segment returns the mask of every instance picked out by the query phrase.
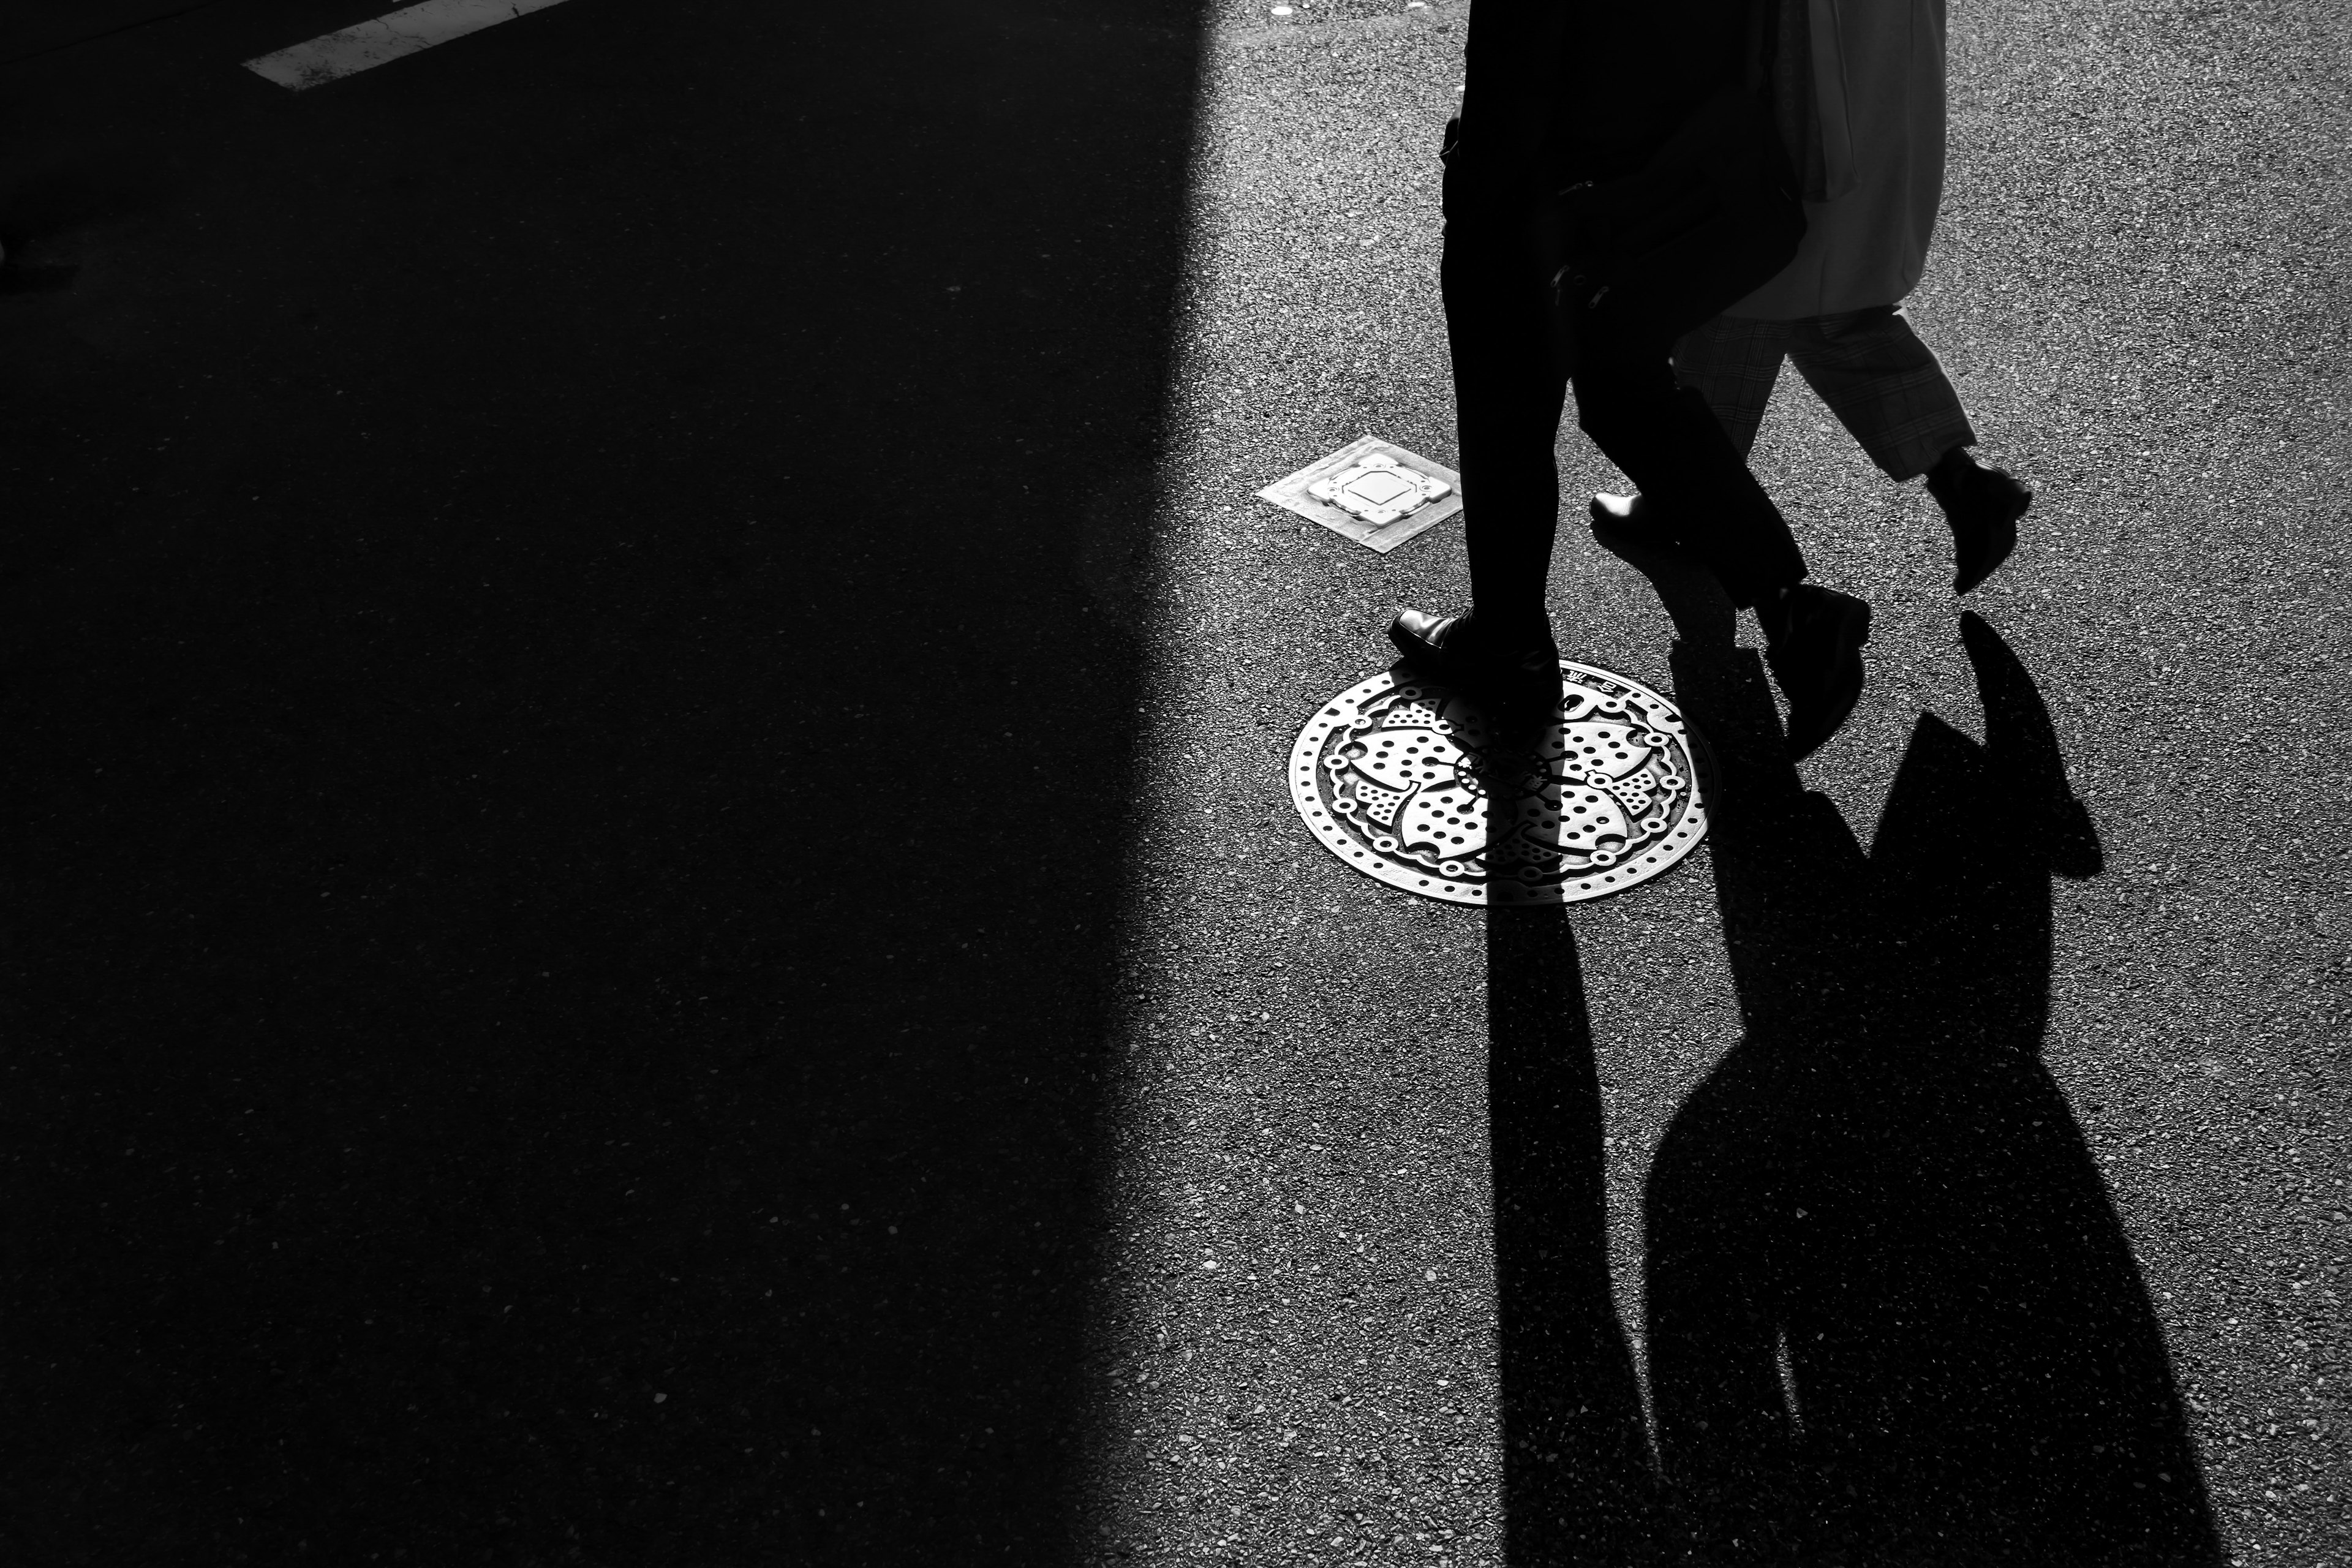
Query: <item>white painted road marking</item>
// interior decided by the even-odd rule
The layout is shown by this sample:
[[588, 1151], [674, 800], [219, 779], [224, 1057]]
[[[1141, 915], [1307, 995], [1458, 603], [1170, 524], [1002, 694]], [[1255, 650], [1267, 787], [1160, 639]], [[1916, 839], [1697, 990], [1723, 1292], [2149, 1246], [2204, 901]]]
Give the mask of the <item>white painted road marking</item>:
[[244, 63], [247, 68], [291, 90], [305, 90], [556, 4], [562, 0], [425, 0], [422, 3]]

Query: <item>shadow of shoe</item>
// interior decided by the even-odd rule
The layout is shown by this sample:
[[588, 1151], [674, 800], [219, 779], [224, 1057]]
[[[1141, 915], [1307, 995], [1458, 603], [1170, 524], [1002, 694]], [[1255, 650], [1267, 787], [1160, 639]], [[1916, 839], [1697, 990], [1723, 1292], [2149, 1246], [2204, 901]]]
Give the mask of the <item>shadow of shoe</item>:
[[2103, 850], [2087, 812], [2067, 782], [2055, 731], [2046, 705], [2033, 681], [2011, 649], [1975, 611], [1964, 611], [1959, 617], [1960, 638], [1977, 679], [1986, 722], [1988, 752], [2018, 786], [2020, 823], [2052, 873], [2075, 880], [2097, 876], [2104, 868]]

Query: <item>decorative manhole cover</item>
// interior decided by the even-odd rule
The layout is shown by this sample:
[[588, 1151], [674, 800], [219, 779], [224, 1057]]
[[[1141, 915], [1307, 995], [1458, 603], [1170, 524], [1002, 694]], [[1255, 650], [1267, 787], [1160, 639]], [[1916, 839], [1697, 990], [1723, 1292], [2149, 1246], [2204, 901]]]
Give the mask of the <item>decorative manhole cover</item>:
[[1436, 900], [1466, 904], [1538, 904], [1584, 900], [1623, 890], [1662, 874], [1691, 851], [1706, 831], [1706, 801], [1714, 781], [1711, 759], [1668, 699], [1623, 676], [1562, 659], [1565, 695], [1559, 719], [1505, 736], [1475, 706], [1434, 682], [1394, 669], [1360, 684], [1327, 704], [1307, 722], [1293, 748], [1289, 778], [1295, 803], [1316, 836], [1349, 864], [1385, 882]]
[[1369, 435], [1257, 492], [1260, 497], [1313, 520], [1383, 554], [1460, 510], [1459, 477], [1453, 469]]

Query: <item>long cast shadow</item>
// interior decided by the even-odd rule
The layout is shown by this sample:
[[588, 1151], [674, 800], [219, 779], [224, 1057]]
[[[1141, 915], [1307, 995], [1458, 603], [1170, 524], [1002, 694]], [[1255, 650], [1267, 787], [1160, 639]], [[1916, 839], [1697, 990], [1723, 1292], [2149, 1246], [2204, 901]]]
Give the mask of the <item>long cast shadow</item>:
[[1657, 1488], [1640, 1388], [1612, 1289], [1606, 1215], [1603, 1112], [1577, 947], [1563, 907], [1489, 910], [1486, 928], [1488, 980], [1490, 1127], [1506, 1561], [1515, 1564], [1628, 1564], [1646, 1560], [1653, 1550]]
[[1652, 572], [1683, 635], [1674, 658], [1681, 700], [1723, 765], [1710, 847], [1745, 1033], [1671, 1122], [1647, 1184], [1648, 1346], [1657, 1433], [1678, 1550], [1717, 1563], [1969, 1564], [2214, 1563], [2221, 1554], [2161, 1334], [2120, 1225], [2064, 1100], [2041, 1061], [2052, 964], [2050, 877], [2096, 875], [2101, 849], [2068, 784], [2047, 713], [2031, 678], [1990, 625], [1964, 615], [1960, 632], [1984, 700], [1984, 745], [1923, 714], [1867, 854], [1787, 762], [1759, 661], [1732, 647], [1727, 605], [1675, 566]]

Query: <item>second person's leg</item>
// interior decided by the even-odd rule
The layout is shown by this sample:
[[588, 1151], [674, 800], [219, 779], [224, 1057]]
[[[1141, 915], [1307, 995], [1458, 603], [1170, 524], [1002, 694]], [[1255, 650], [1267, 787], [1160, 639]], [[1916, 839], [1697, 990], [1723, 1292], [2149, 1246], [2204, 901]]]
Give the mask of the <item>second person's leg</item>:
[[1573, 375], [1580, 426], [1669, 518], [1683, 542], [1705, 561], [1739, 608], [1765, 605], [1806, 576], [1806, 563], [1786, 521], [1752, 475], [1730, 437], [1697, 389], [1677, 386], [1667, 340], [1644, 331], [1643, 323], [1609, 309], [1605, 299], [1600, 306], [1581, 308], [1570, 328], [1577, 359]]
[[1724, 426], [1697, 389], [1676, 386], [1665, 336], [1648, 331], [1641, 321], [1608, 308], [1605, 295], [1580, 307], [1568, 323], [1580, 426], [1674, 523], [1679, 537], [1711, 569], [1737, 606], [1754, 609], [1767, 639], [1766, 661], [1789, 700], [1788, 742], [1798, 756], [1810, 752], [1836, 730], [1859, 698], [1864, 676], [1860, 653], [1869, 633], [1870, 607], [1861, 600], [1806, 582], [1806, 563], [1784, 518], [1748, 469]]
[[[1743, 462], [1751, 449], [1783, 361], [1790, 329], [1786, 322], [1717, 317], [1686, 333], [1672, 349], [1672, 373], [1676, 384], [1697, 393], [1721, 425]], [[1591, 498], [1590, 509], [1595, 526], [1628, 542], [1654, 548], [1681, 548], [1684, 531], [1664, 502], [1645, 495], [1624, 496], [1603, 491]]]
[[1687, 332], [1674, 347], [1672, 363], [1678, 384], [1697, 390], [1715, 414], [1743, 459], [1750, 454], [1790, 340], [1790, 323], [1719, 316]]
[[1895, 306], [1885, 306], [1790, 322], [1786, 351], [1799, 371], [1882, 470], [1899, 483], [1921, 476], [1948, 451], [1975, 444], [1977, 438], [1954, 388], [1933, 353]]
[[1885, 306], [1795, 322], [1788, 351], [1799, 370], [1881, 468], [1898, 483], [1924, 474], [1955, 536], [1955, 593], [1970, 591], [2007, 559], [2017, 541], [2016, 522], [2030, 504], [2032, 493], [2003, 471], [1979, 468], [1967, 451], [1978, 439], [1949, 379], [1897, 307]]

